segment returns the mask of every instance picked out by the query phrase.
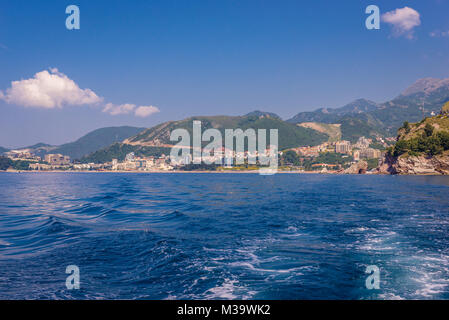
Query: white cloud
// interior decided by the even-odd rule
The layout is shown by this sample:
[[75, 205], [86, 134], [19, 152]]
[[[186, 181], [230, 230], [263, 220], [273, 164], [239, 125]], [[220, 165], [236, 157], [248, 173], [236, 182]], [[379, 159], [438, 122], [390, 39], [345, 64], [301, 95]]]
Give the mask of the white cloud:
[[[96, 105], [104, 100], [98, 96], [90, 89], [82, 89], [72, 80], [55, 68], [42, 71], [35, 74], [33, 78], [11, 82], [11, 87], [4, 92], [0, 90], [0, 100], [6, 101], [7, 103], [27, 107], [43, 108], [48, 109], [61, 108], [67, 105]], [[103, 112], [113, 115], [133, 114], [138, 117], [147, 117], [160, 111], [156, 106], [137, 106], [134, 104], [126, 104], [116, 105], [108, 102], [103, 108]]]
[[115, 105], [111, 103], [107, 103], [103, 109], [103, 112], [109, 113], [111, 115], [120, 115], [134, 113], [135, 116], [140, 117], [147, 117], [155, 113], [160, 112], [160, 111], [157, 107], [153, 106], [141, 106], [137, 107], [137, 106], [133, 104], [129, 104]]
[[449, 37], [449, 31], [443, 31], [435, 30], [437, 31], [433, 31], [428, 34], [432, 37]]
[[115, 105], [111, 103], [107, 103], [104, 108], [103, 111], [112, 115], [116, 115], [127, 114], [131, 113], [135, 108], [136, 106], [133, 104], [129, 104]]
[[139, 106], [135, 111], [135, 115], [139, 117], [147, 117], [155, 113], [161, 112], [160, 111], [157, 107], [153, 106]]
[[415, 10], [409, 7], [405, 7], [403, 8], [399, 8], [392, 11], [386, 13], [382, 15], [382, 21], [391, 24], [393, 27], [393, 35], [397, 37], [404, 36], [409, 39], [413, 39], [413, 32], [415, 27], [421, 25], [420, 14]]
[[53, 68], [48, 71], [46, 70], [36, 73], [33, 78], [11, 82], [11, 87], [6, 90], [6, 93], [0, 91], [0, 98], [8, 103], [28, 107], [44, 108], [48, 109], [57, 108], [61, 108], [66, 105], [89, 105], [96, 104], [102, 101], [102, 98], [98, 97], [91, 89], [80, 89], [78, 85], [64, 74], [59, 72], [57, 68]]

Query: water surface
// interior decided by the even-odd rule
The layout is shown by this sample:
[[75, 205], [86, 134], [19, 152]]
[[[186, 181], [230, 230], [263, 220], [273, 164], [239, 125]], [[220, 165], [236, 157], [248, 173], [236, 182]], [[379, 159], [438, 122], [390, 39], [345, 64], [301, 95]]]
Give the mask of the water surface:
[[[201, 174], [195, 173], [173, 174], [73, 173], [0, 173], [0, 299], [11, 299], [291, 299], [449, 299], [449, 177], [386, 176], [356, 176], [280, 174], [273, 176], [260, 176], [256, 174]], [[376, 264], [381, 270], [380, 290], [368, 290], [365, 286], [365, 267]], [[65, 285], [67, 265], [78, 265], [81, 273], [81, 290], [68, 290]]]

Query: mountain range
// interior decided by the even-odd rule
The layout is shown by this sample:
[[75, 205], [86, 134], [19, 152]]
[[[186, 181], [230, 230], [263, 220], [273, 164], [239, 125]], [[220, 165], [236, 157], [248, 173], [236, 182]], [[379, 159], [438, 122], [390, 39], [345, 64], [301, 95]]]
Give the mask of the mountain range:
[[[389, 137], [395, 136], [398, 128], [402, 125], [404, 121], [415, 122], [438, 113], [442, 105], [449, 100], [449, 79], [424, 78], [417, 81], [392, 100], [382, 103], [378, 103], [365, 99], [359, 99], [338, 108], [320, 108], [314, 111], [302, 112], [285, 121], [274, 113], [257, 110], [242, 116], [226, 116], [194, 117], [177, 121], [168, 121], [150, 128], [141, 128], [125, 126], [121, 127], [110, 127], [98, 129], [87, 134], [76, 141], [58, 146], [52, 146], [44, 143], [40, 143], [26, 148], [40, 156], [50, 153], [60, 153], [85, 162], [103, 162], [112, 160], [112, 158], [123, 159], [128, 152], [134, 152], [139, 155], [156, 155], [168, 152], [170, 147], [176, 143], [169, 140], [171, 130], [183, 128], [191, 133], [193, 120], [201, 120], [203, 131], [209, 128], [217, 128], [224, 134], [224, 129], [278, 129], [280, 150], [296, 147], [317, 145], [327, 140], [334, 141], [340, 139], [355, 141], [361, 136], [370, 137], [380, 136]], [[0, 154], [9, 150], [0, 147]]]
[[341, 124], [342, 134], [342, 138], [353, 141], [363, 130], [363, 135], [368, 136], [373, 136], [379, 134], [387, 136], [394, 136], [397, 129], [401, 126], [404, 121], [415, 122], [438, 113], [442, 104], [449, 100], [449, 78], [445, 79], [425, 78], [417, 81], [392, 100], [380, 104], [364, 99], [359, 99], [344, 106], [339, 108], [321, 108], [311, 112], [300, 112], [287, 121], [291, 123], [315, 122]]
[[[79, 159], [91, 153], [108, 146], [116, 142], [120, 142], [127, 138], [135, 135], [146, 129], [142, 128], [127, 126], [122, 126], [120, 127], [107, 127], [98, 129], [88, 133], [75, 141], [57, 146], [53, 146], [45, 143], [39, 143], [34, 145], [16, 149], [14, 150], [24, 150], [26, 149], [35, 154], [41, 157], [45, 156], [45, 154], [54, 153], [58, 153], [69, 156], [73, 159]], [[0, 147], [0, 154], [10, 150], [8, 149]]]
[[[285, 149], [302, 146], [317, 145], [328, 140], [330, 136], [319, 131], [289, 123], [281, 119], [275, 114], [267, 112], [256, 111], [243, 116], [225, 116], [193, 117], [178, 121], [171, 121], [163, 123], [151, 128], [147, 129], [132, 137], [124, 140], [121, 144], [115, 144], [81, 159], [82, 162], [101, 162], [110, 161], [114, 158], [120, 160], [124, 159], [127, 152], [133, 152], [137, 155], [148, 156], [153, 155], [157, 155], [157, 151], [167, 154], [172, 146], [178, 142], [170, 141], [170, 133], [175, 129], [186, 129], [192, 138], [193, 121], [197, 120], [201, 121], [201, 128], [203, 132], [210, 128], [218, 129], [224, 138], [224, 129], [240, 129], [245, 130], [251, 128], [256, 130], [261, 129], [267, 129], [267, 136], [270, 129], [278, 129], [279, 145], [279, 149]], [[209, 142], [204, 142], [205, 145]]]
[[313, 122], [330, 123], [337, 123], [341, 117], [349, 115], [355, 115], [372, 111], [378, 108], [380, 106], [378, 104], [369, 100], [363, 99], [358, 99], [342, 107], [338, 108], [320, 108], [314, 111], [301, 112], [286, 121], [293, 123]]

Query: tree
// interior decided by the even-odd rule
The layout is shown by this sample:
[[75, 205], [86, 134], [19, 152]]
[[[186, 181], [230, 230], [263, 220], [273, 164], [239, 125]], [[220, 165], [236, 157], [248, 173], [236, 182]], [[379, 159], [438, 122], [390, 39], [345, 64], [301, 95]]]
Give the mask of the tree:
[[427, 137], [431, 137], [433, 135], [434, 129], [434, 128], [431, 124], [427, 123], [425, 126], [424, 130], [425, 134]]
[[449, 133], [447, 132], [438, 132], [438, 137], [440, 145], [442, 146], [444, 150], [449, 150]]
[[448, 115], [449, 113], [449, 101], [447, 102], [446, 102], [442, 108], [441, 112], [444, 116], [444, 114]]
[[13, 165], [13, 161], [10, 159], [6, 157], [0, 156], [0, 170], [4, 171], [11, 167]]
[[13, 161], [13, 167], [15, 170], [19, 170], [23, 171], [26, 170], [30, 170], [30, 168], [29, 166], [31, 162], [24, 160]]
[[401, 155], [405, 153], [409, 150], [409, 145], [407, 141], [405, 140], [399, 140], [394, 147], [394, 151], [393, 155], [396, 157]]
[[285, 163], [290, 164], [297, 166], [301, 165], [300, 164], [300, 159], [296, 152], [292, 151], [293, 150], [288, 150], [283, 154], [283, 158]]
[[403, 127], [405, 130], [406, 134], [407, 134], [409, 133], [411, 129], [410, 130], [410, 125], [408, 121], [406, 121], [403, 123]]
[[366, 161], [368, 165], [368, 170], [371, 170], [378, 167], [379, 161], [379, 159], [375, 158], [371, 159], [367, 159]]

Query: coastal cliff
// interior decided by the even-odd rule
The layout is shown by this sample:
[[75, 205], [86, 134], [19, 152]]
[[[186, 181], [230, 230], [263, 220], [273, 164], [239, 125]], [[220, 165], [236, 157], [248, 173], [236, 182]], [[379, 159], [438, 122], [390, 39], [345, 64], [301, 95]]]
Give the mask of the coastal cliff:
[[398, 136], [396, 144], [386, 154], [381, 164], [377, 169], [378, 174], [427, 175], [449, 175], [449, 101], [443, 106], [439, 115], [423, 119], [421, 122], [414, 124], [404, 122], [403, 126], [398, 130]]
[[420, 156], [407, 156], [395, 157], [386, 155], [378, 169], [378, 174], [387, 174], [410, 175], [449, 175], [449, 154], [434, 156], [418, 155]]

